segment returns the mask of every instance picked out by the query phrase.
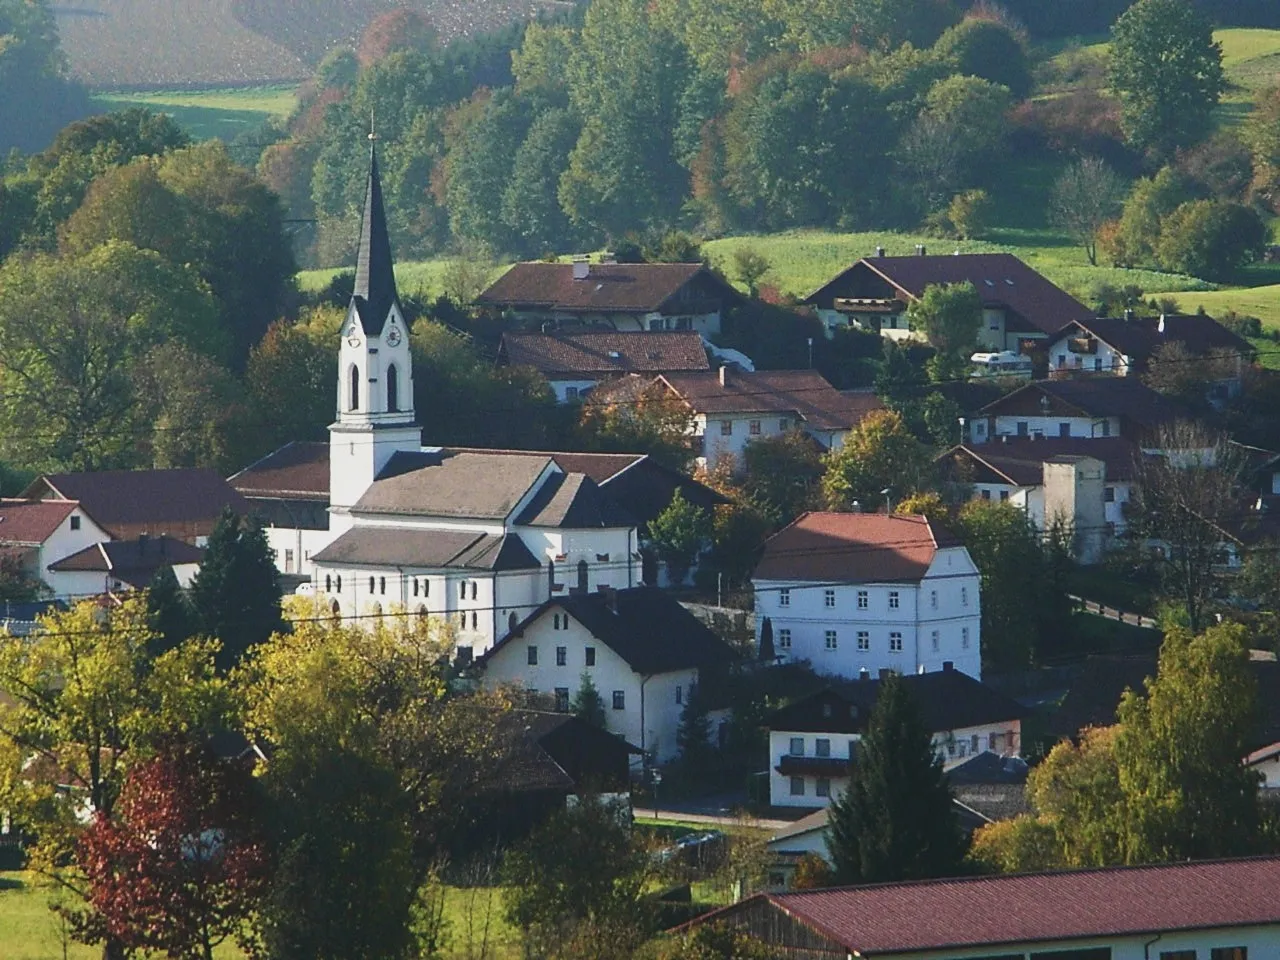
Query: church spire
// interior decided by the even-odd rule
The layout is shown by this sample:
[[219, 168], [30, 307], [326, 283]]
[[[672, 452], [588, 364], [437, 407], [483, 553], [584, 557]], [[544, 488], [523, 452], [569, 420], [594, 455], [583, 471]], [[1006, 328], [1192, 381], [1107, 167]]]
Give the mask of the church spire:
[[386, 220], [376, 152], [376, 134], [370, 130], [370, 164], [359, 244], [353, 300], [366, 336], [379, 336], [393, 305], [398, 302], [390, 243]]

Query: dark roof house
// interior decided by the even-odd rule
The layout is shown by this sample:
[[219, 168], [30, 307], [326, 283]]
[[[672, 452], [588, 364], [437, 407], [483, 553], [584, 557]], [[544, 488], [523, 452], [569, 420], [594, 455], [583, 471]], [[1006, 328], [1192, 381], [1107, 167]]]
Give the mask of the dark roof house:
[[1129, 358], [1135, 371], [1144, 370], [1153, 354], [1162, 346], [1171, 343], [1179, 343], [1194, 357], [1220, 351], [1249, 356], [1255, 352], [1252, 344], [1207, 315], [1170, 314], [1157, 317], [1092, 318], [1073, 321], [1056, 334], [1055, 341], [1065, 338], [1102, 341], [1119, 353]]
[[981, 414], [990, 418], [1001, 417], [1089, 418], [1094, 419], [1118, 418], [1121, 423], [1120, 435], [1140, 437], [1176, 420], [1190, 418], [1190, 413], [1182, 404], [1153, 390], [1135, 377], [1090, 377], [1088, 378], [1038, 381], [1027, 384], [982, 408]]
[[117, 540], [98, 543], [48, 565], [51, 571], [62, 573], [77, 572], [99, 573], [137, 589], [149, 586], [160, 568], [200, 563], [205, 555], [202, 549], [163, 534], [157, 537], [142, 536], [128, 541]]
[[1016, 437], [1002, 436], [996, 442], [971, 446], [959, 445], [938, 455], [935, 460], [948, 480], [960, 483], [1003, 484], [1018, 487], [1033, 487], [1043, 484], [1044, 464], [1062, 456], [1087, 456], [1102, 461], [1106, 468], [1106, 480], [1112, 482], [1130, 482], [1134, 480], [1141, 452], [1135, 442], [1123, 437], [1092, 438], [1032, 437]]
[[709, 361], [700, 335], [692, 331], [640, 331], [587, 330], [546, 333], [512, 332], [505, 333], [498, 351], [499, 366], [521, 366], [535, 369], [549, 380], [593, 380], [629, 375], [654, 375], [668, 372], [709, 370]]
[[726, 366], [715, 372], [666, 374], [657, 381], [690, 407], [693, 413], [709, 417], [758, 414], [782, 415], [796, 418], [805, 429], [812, 432], [835, 432], [849, 430], [857, 426], [868, 413], [885, 408], [873, 393], [847, 393], [836, 390], [821, 374], [812, 370], [781, 370], [749, 372]]
[[22, 494], [24, 498], [79, 501], [85, 510], [116, 539], [133, 539], [140, 535], [163, 535], [191, 542], [210, 534], [223, 511], [228, 508], [241, 515], [248, 515], [252, 508], [242, 495], [214, 470], [205, 467], [155, 470], [119, 470], [45, 475], [32, 482]]

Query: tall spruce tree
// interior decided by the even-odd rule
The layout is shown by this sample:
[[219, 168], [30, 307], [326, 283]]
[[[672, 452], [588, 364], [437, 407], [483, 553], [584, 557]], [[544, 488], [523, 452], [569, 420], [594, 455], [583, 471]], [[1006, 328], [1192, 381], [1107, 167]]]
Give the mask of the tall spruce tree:
[[713, 758], [711, 747], [711, 725], [706, 699], [699, 684], [695, 683], [688, 688], [678, 724], [676, 738], [681, 762], [691, 771], [706, 771], [707, 765]]
[[930, 733], [901, 678], [892, 675], [881, 682], [878, 699], [870, 717], [865, 736], [859, 744], [850, 786], [831, 806], [827, 842], [834, 862], [837, 883], [867, 883], [922, 879], [955, 875], [961, 871], [965, 847], [954, 815], [953, 798], [943, 776], [941, 761], [933, 749]]
[[165, 565], [154, 575], [147, 592], [147, 604], [148, 624], [157, 636], [150, 645], [153, 656], [158, 656], [180, 645], [197, 632], [196, 618], [191, 606], [181, 588], [171, 566]]
[[281, 591], [278, 572], [264, 533], [258, 526], [227, 509], [223, 513], [210, 537], [203, 563], [191, 586], [190, 597], [201, 633], [218, 639], [223, 644], [218, 659], [219, 670], [228, 670], [238, 662], [246, 650], [264, 641], [281, 628]]

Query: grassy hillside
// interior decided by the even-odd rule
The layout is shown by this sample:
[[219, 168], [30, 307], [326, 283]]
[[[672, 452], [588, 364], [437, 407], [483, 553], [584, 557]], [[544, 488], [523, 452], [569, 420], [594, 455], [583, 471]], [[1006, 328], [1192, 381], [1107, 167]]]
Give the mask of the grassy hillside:
[[93, 103], [104, 111], [119, 110], [142, 106], [171, 115], [177, 123], [196, 140], [218, 138], [229, 141], [246, 130], [253, 129], [272, 116], [283, 117], [291, 112], [296, 102], [296, 94], [294, 85], [270, 86], [200, 91], [185, 90], [145, 92], [109, 91], [93, 96]]
[[1280, 284], [1265, 286], [1189, 293], [1183, 292], [1171, 292], [1184, 312], [1193, 312], [1201, 306], [1212, 316], [1232, 311], [1242, 315], [1258, 317], [1266, 327], [1280, 329]]

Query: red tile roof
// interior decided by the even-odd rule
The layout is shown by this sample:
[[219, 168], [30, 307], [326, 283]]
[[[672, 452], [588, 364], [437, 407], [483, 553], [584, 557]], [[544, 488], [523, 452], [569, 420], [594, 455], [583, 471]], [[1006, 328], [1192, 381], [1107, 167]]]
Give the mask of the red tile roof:
[[698, 414], [713, 416], [720, 414], [790, 414], [801, 418], [809, 428], [817, 430], [846, 430], [857, 426], [868, 413], [883, 408], [882, 402], [872, 393], [844, 393], [835, 389], [818, 372], [811, 370], [777, 370], [748, 372], [727, 366], [723, 385], [720, 372], [667, 374], [659, 378]]
[[504, 335], [500, 350], [500, 360], [514, 366], [530, 366], [553, 380], [564, 375], [613, 376], [628, 374], [653, 374], [671, 371], [705, 371], [710, 367], [700, 334], [690, 331], [652, 332], [593, 331], [542, 333], [508, 333]]
[[845, 582], [895, 582], [920, 580], [928, 570], [938, 549], [961, 546], [954, 536], [923, 516], [818, 512], [804, 514], [766, 542], [762, 558], [753, 576], [754, 581], [778, 580]]
[[841, 295], [840, 290], [852, 273], [868, 269], [908, 296], [908, 300], [918, 299], [929, 285], [971, 282], [977, 290], [985, 307], [1008, 309], [1026, 322], [1030, 329], [1053, 335], [1070, 322], [1090, 320], [1093, 312], [1011, 253], [883, 257], [865, 258], [844, 271], [805, 299], [805, 304]]
[[1151, 934], [1174, 931], [1280, 924], [1280, 902], [1273, 893], [1280, 884], [1280, 856], [1247, 859], [987, 877], [829, 889], [785, 894], [765, 894], [699, 920], [710, 923], [763, 902], [776, 906], [798, 922], [863, 957], [905, 952]]
[[0, 544], [43, 544], [80, 505], [77, 501], [61, 500], [1, 499], [0, 504]]
[[574, 313], [608, 312], [621, 313], [645, 313], [657, 311], [695, 278], [716, 288], [716, 296], [736, 300], [741, 296], [726, 282], [701, 264], [677, 263], [617, 264], [591, 264], [586, 279], [573, 279], [573, 263], [528, 262], [516, 264], [476, 298], [479, 306], [542, 308]]

